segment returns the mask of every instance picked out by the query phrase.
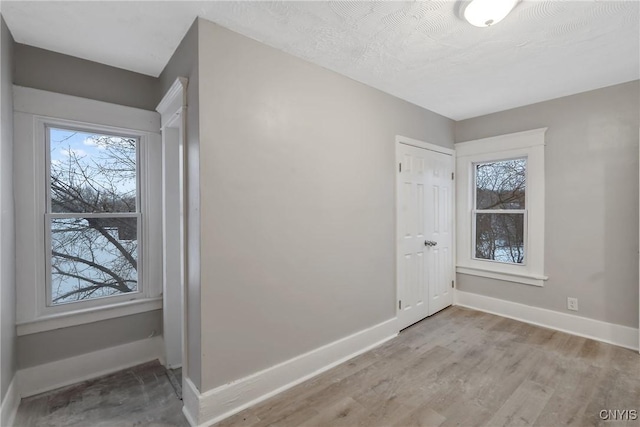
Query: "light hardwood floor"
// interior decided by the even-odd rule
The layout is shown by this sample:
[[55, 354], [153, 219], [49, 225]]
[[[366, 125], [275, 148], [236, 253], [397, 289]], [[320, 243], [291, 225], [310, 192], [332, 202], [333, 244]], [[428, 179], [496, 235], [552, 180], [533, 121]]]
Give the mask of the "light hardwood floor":
[[640, 425], [639, 420], [605, 421], [600, 418], [600, 410], [640, 410], [640, 355], [630, 350], [484, 313], [457, 307], [451, 307], [405, 330], [395, 339], [260, 404], [219, 423], [217, 427], [228, 426], [514, 426], [533, 425], [554, 427], [566, 425], [583, 426], [603, 425], [611, 426]]
[[13, 427], [124, 427], [143, 426], [188, 427], [189, 424], [181, 412], [182, 403], [178, 396], [181, 391], [177, 384], [180, 380], [175, 381], [180, 375], [180, 370], [168, 371], [156, 361], [141, 365], [99, 378], [87, 381], [51, 392], [23, 399], [19, 407], [17, 416]]
[[[217, 426], [355, 426], [564, 426], [640, 426], [639, 420], [606, 421], [599, 418], [600, 410], [640, 410], [640, 357], [636, 352], [586, 339], [459, 307], [451, 307], [405, 330], [395, 339], [274, 397], [221, 422]], [[181, 403], [162, 367], [154, 363], [22, 401], [17, 426], [188, 426], [181, 412]]]

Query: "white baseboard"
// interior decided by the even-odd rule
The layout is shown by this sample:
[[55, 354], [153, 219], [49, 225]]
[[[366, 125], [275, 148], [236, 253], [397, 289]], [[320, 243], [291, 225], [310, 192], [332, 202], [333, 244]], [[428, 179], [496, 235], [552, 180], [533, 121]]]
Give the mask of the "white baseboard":
[[195, 427], [203, 423], [198, 423], [192, 414], [196, 415], [200, 413], [200, 405], [201, 395], [197, 388], [189, 378], [183, 376], [182, 383], [182, 388], [183, 406], [182, 411], [190, 425]]
[[163, 343], [161, 335], [69, 358], [19, 370], [17, 374], [19, 395], [23, 398], [105, 375], [143, 363], [160, 359], [163, 351]]
[[184, 405], [183, 412], [192, 426], [207, 426], [220, 421], [240, 411], [294, 386], [397, 336], [397, 319], [394, 318], [336, 341], [249, 376], [211, 390], [201, 394], [187, 377], [183, 382], [183, 397]]
[[3, 399], [0, 408], [0, 426], [5, 427], [12, 426], [21, 400], [18, 390], [16, 376], [14, 376]]
[[571, 334], [596, 340], [635, 350], [639, 350], [639, 329], [605, 322], [574, 315], [513, 302], [462, 291], [455, 290], [454, 299], [456, 305], [473, 309], [509, 318]]

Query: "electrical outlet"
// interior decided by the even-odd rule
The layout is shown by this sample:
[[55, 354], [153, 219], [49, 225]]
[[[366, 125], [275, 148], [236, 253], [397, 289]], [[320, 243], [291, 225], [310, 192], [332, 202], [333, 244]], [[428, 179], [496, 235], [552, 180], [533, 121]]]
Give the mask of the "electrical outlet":
[[577, 298], [569, 297], [567, 299], [567, 309], [570, 310], [574, 311], [578, 311], [578, 300]]

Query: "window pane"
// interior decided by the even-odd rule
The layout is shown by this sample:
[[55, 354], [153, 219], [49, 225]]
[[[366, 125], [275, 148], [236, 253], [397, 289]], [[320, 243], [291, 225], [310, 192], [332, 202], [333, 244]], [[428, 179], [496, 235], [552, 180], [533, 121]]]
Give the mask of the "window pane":
[[116, 212], [136, 212], [136, 151], [137, 139], [53, 128], [49, 128], [50, 154], [50, 177], [51, 213]]
[[69, 219], [51, 219], [51, 244], [52, 248], [51, 267], [51, 301], [53, 305], [122, 294], [137, 291], [137, 218], [69, 218]]
[[526, 160], [527, 159], [517, 159], [488, 163], [476, 164], [476, 209], [525, 209]]
[[508, 263], [523, 263], [524, 257], [524, 214], [503, 214], [499, 213], [487, 214], [478, 213], [476, 216], [476, 258], [480, 259], [493, 260]]

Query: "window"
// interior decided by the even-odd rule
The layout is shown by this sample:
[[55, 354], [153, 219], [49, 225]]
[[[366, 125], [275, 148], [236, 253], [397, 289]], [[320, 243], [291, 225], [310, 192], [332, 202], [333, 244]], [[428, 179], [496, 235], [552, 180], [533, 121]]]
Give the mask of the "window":
[[21, 214], [16, 216], [16, 240], [17, 334], [23, 335], [162, 308], [162, 165], [159, 115], [153, 112], [17, 86], [14, 90], [14, 109], [16, 208]]
[[473, 213], [475, 259], [480, 259], [506, 263], [523, 264], [525, 257], [525, 242], [526, 204], [526, 158], [516, 159], [474, 164], [475, 180], [475, 200]]
[[456, 144], [457, 164], [457, 272], [540, 286], [547, 279], [544, 273], [544, 136], [546, 128]]
[[52, 127], [47, 127], [49, 169], [46, 222], [51, 254], [48, 258], [48, 280], [47, 305], [55, 305], [138, 292], [138, 237], [141, 220], [137, 166], [139, 138], [104, 134]]

